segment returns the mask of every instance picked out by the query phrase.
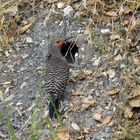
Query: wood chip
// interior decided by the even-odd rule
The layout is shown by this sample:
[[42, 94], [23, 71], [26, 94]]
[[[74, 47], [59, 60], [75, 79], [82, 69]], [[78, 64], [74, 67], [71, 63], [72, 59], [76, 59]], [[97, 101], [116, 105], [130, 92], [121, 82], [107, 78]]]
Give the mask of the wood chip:
[[110, 123], [112, 119], [112, 116], [108, 115], [109, 116], [102, 117], [101, 122], [105, 125]]
[[106, 94], [109, 95], [114, 95], [119, 93], [120, 91], [120, 89], [114, 87], [112, 88], [107, 89]]

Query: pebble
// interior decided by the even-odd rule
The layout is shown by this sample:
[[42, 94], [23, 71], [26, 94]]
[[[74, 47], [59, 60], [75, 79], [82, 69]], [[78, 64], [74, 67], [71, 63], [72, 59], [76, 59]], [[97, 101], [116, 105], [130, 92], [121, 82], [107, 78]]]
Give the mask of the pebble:
[[94, 120], [100, 121], [102, 116], [100, 115], [102, 114], [95, 112], [97, 113], [94, 113], [92, 117], [93, 117]]
[[62, 20], [59, 24], [59, 26], [63, 26], [64, 24], [64, 22]]
[[71, 123], [72, 128], [77, 131], [79, 132], [81, 130], [79, 126], [77, 126], [79, 125], [75, 123]]
[[20, 85], [20, 89], [24, 89], [22, 88], [25, 87], [27, 84], [27, 82], [23, 82], [21, 86]]
[[77, 30], [78, 35], [79, 34], [84, 32], [84, 30], [82, 29], [78, 29], [80, 30]]
[[43, 117], [45, 118], [46, 117], [49, 115], [49, 110], [46, 110], [44, 113]]
[[30, 55], [28, 54], [23, 54], [21, 57], [24, 59], [28, 57]]
[[95, 60], [93, 64], [94, 66], [98, 66], [100, 62], [100, 56], [99, 58]]
[[110, 79], [114, 78], [114, 77], [116, 74], [114, 70], [113, 69], [109, 69], [107, 72], [107, 74], [108, 74]]
[[32, 43], [33, 41], [31, 37], [26, 37], [26, 42], [28, 43]]
[[57, 4], [57, 6], [60, 10], [61, 9], [64, 7], [65, 3], [63, 2], [61, 2]]
[[69, 17], [73, 16], [74, 12], [74, 10], [69, 4], [65, 9], [64, 7], [63, 13], [64, 11], [64, 16], [69, 16], [67, 17], [71, 16]]
[[105, 35], [108, 34], [112, 33], [111, 32], [108, 28], [106, 29], [101, 29], [101, 33]]
[[22, 104], [19, 100], [16, 104], [16, 106], [18, 106], [22, 105]]
[[121, 69], [126, 67], [126, 65], [125, 64], [121, 64], [120, 67]]
[[117, 60], [122, 60], [123, 59], [121, 55], [117, 55], [114, 59], [114, 60], [119, 61]]

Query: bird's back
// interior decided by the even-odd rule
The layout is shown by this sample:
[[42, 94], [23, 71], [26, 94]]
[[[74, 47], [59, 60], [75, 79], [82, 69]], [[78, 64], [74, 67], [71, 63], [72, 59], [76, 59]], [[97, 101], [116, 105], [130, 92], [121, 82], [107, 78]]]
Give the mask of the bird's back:
[[69, 70], [68, 63], [66, 61], [55, 56], [51, 56], [48, 60], [46, 67], [46, 80], [45, 87], [47, 91], [50, 95], [51, 97], [56, 98], [61, 98], [63, 97], [63, 93], [66, 87], [68, 81], [69, 75]]

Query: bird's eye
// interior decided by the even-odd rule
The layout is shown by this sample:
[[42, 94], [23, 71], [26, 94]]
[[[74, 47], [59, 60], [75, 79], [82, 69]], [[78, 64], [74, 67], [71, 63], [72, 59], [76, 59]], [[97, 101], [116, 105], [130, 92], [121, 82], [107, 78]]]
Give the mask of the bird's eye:
[[55, 42], [58, 43], [59, 43], [59, 41]]

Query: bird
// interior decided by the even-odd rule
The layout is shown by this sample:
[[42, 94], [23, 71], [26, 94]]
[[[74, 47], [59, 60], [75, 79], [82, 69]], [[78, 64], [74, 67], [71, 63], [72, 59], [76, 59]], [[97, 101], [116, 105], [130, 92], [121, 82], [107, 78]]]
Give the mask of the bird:
[[74, 63], [75, 61], [75, 54], [78, 53], [78, 48], [75, 41], [67, 41], [71, 38], [73, 37], [70, 37], [64, 40], [58, 37], [56, 37], [56, 42], [57, 46], [60, 50], [61, 53], [64, 58], [65, 56], [65, 58], [68, 62], [69, 63]]
[[46, 90], [49, 95], [50, 100], [49, 103], [49, 116], [51, 119], [55, 117], [56, 118], [59, 113], [60, 104], [63, 99], [64, 99], [65, 93], [65, 89], [68, 83], [69, 77], [69, 67], [68, 63], [64, 57], [62, 55], [59, 48], [56, 45], [52, 46], [51, 44], [50, 49], [50, 51], [48, 57], [47, 55], [46, 72], [46, 76], [45, 85], [44, 85]]

